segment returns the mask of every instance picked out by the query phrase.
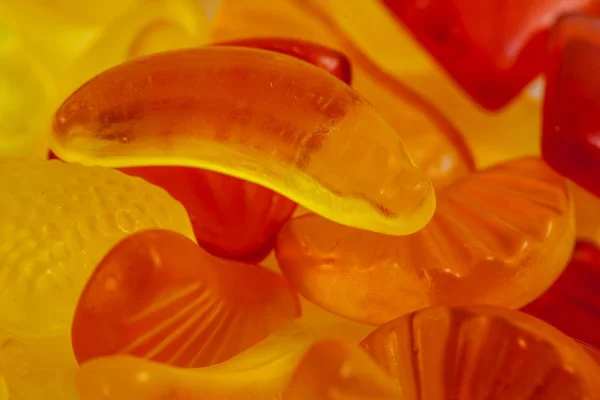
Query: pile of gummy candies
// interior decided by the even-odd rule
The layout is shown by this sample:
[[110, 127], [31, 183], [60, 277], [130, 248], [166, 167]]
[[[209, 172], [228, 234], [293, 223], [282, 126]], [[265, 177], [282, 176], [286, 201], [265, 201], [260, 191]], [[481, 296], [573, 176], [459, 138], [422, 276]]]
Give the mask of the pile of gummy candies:
[[275, 0], [221, 0], [212, 18], [199, 0], [111, 0], [82, 2], [21, 0], [0, 3], [0, 400], [385, 400], [600, 399], [600, 290], [600, 54], [600, 1], [522, 0]]

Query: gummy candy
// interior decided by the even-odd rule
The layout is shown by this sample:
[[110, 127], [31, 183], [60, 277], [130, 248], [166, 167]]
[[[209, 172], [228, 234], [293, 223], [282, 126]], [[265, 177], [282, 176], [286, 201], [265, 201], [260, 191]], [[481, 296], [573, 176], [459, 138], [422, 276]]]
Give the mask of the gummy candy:
[[530, 316], [516, 311], [486, 306], [436, 307], [418, 311], [399, 318], [378, 328], [360, 344], [390, 376], [397, 381], [407, 399], [534, 399], [554, 400], [573, 399], [597, 399], [600, 395], [600, 368], [579, 344], [552, 327]]
[[396, 400], [401, 398], [401, 391], [394, 381], [385, 375], [377, 365], [362, 351], [355, 346], [338, 340], [323, 340], [316, 343], [308, 349], [296, 370], [290, 384], [282, 396], [282, 400]]
[[600, 246], [600, 198], [570, 181], [570, 187], [575, 207], [577, 237], [579, 240], [593, 242]]
[[349, 85], [352, 79], [351, 70], [351, 64], [344, 54], [320, 45], [311, 42], [300, 40], [285, 38], [271, 37], [258, 38], [242, 39], [219, 43], [219, 45], [226, 45], [250, 47], [264, 49], [290, 55], [308, 62], [321, 68], [329, 72]]
[[353, 229], [333, 223], [313, 214], [289, 220], [278, 235], [275, 248], [278, 261], [285, 276], [307, 299], [332, 312], [355, 320], [372, 324], [381, 324], [405, 313], [431, 305], [484, 303], [515, 308], [525, 305], [549, 287], [567, 264], [573, 247], [574, 238], [573, 213], [566, 180], [554, 172], [538, 158], [527, 158], [513, 161], [472, 174], [440, 191], [435, 216], [424, 229], [412, 235], [401, 237], [394, 237]]
[[557, 280], [543, 295], [524, 307], [522, 311], [535, 316], [553, 325], [565, 333], [577, 339], [596, 347], [600, 347], [600, 248], [592, 244], [580, 241], [576, 246], [571, 260], [565, 271], [561, 274]]
[[[394, 235], [411, 233], [422, 228], [432, 216], [435, 205], [435, 196], [430, 183], [411, 162], [398, 135], [374, 110], [368, 103], [346, 85], [321, 69], [287, 56], [261, 50], [215, 46], [158, 54], [126, 63], [104, 72], [80, 88], [56, 111], [52, 151], [65, 161], [109, 166], [174, 165], [205, 168], [242, 178], [275, 190], [314, 211], [343, 224]], [[379, 179], [373, 180], [371, 171], [379, 171]]]
[[198, 367], [221, 363], [255, 344], [300, 314], [299, 299], [279, 275], [259, 267], [213, 257], [182, 235], [164, 230], [152, 230], [138, 233], [125, 239], [109, 252], [92, 275], [79, 300], [72, 326], [72, 338], [74, 353], [79, 363], [95, 357], [117, 354], [129, 354], [181, 367]]
[[109, 398], [113, 400], [154, 400], [160, 398], [167, 398], [171, 400], [279, 400], [282, 393], [289, 384], [304, 353], [314, 342], [323, 338], [343, 338], [356, 343], [370, 331], [350, 324], [346, 321], [335, 322], [307, 320], [304, 315], [301, 320], [297, 320], [278, 331], [263, 341], [228, 361], [214, 366], [194, 369], [178, 368], [128, 356], [116, 356], [94, 359], [85, 363], [81, 366], [77, 375], [77, 387], [82, 400], [96, 400]]
[[272, 249], [275, 235], [294, 210], [295, 203], [273, 191], [252, 183], [215, 172], [185, 167], [136, 167], [120, 169], [126, 174], [141, 177], [153, 184], [162, 187], [185, 206], [193, 226], [197, 241], [204, 249], [217, 256], [253, 262], [263, 259]]
[[[371, 102], [393, 128], [399, 132], [415, 163], [431, 180], [436, 188], [442, 187], [460, 177], [468, 174], [473, 168], [473, 161], [470, 152], [460, 134], [447, 119], [426, 101], [376, 65], [337, 29], [334, 22], [318, 10], [317, 4], [307, 1], [281, 0], [266, 7], [264, 3], [240, 0], [232, 1], [224, 0], [211, 30], [212, 39], [219, 42], [262, 37], [284, 36], [309, 40], [343, 52], [350, 60], [352, 65], [353, 87], [370, 102]], [[347, 7], [355, 4], [346, 2]]]
[[432, 1], [406, 0], [402, 1], [382, 0], [401, 21], [446, 69], [463, 88], [481, 105], [490, 109], [500, 109], [513, 98], [537, 75], [543, 71], [548, 30], [561, 14], [580, 11], [600, 12], [600, 2], [595, 0], [531, 0], [527, 2], [520, 0], [452, 0]]
[[[213, 254], [224, 257], [249, 261], [258, 261], [271, 251], [275, 235], [294, 210], [295, 204], [288, 199], [270, 190], [246, 181], [210, 171], [181, 167], [140, 167], [120, 169], [125, 173], [141, 177], [165, 189], [185, 206], [193, 225], [196, 237], [200, 245]], [[278, 38], [254, 39], [219, 44], [261, 48], [288, 54], [312, 63], [328, 71], [347, 83], [351, 80], [350, 64], [343, 54], [309, 42]]]
[[0, 159], [0, 214], [2, 221], [0, 232], [0, 327], [12, 333], [41, 336], [66, 330], [71, 320], [78, 297], [95, 265], [114, 244], [129, 234], [140, 230], [159, 227], [173, 230], [193, 238], [191, 225], [183, 207], [163, 190], [137, 178], [131, 178], [115, 170], [66, 164], [56, 161], [33, 161]]
[[570, 16], [561, 19], [556, 25], [552, 34], [547, 74], [547, 86], [544, 107], [542, 146], [543, 157], [551, 166], [597, 196], [600, 196], [600, 145], [597, 132], [599, 127], [596, 116], [600, 110], [600, 83], [597, 72], [600, 65], [600, 20], [584, 16]]

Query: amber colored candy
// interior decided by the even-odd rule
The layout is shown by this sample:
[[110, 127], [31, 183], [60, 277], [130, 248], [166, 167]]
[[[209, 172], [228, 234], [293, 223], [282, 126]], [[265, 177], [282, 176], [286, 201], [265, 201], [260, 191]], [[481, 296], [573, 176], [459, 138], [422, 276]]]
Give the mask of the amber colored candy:
[[289, 385], [282, 396], [282, 400], [397, 400], [402, 398], [400, 389], [392, 379], [385, 375], [369, 356], [356, 346], [337, 340], [322, 340], [309, 348], [300, 362]]
[[577, 234], [577, 238], [582, 241], [594, 242], [596, 245], [600, 245], [600, 197], [596, 196], [570, 180], [570, 187], [575, 205], [576, 226]]
[[[421, 229], [432, 216], [435, 205], [435, 196], [429, 180], [411, 162], [397, 133], [378, 115], [370, 104], [342, 82], [321, 69], [288, 56], [262, 50], [213, 46], [158, 54], [126, 63], [104, 72], [80, 88], [60, 107], [55, 116], [52, 150], [64, 161], [119, 167], [165, 165], [198, 167], [224, 173], [262, 185], [280, 193], [316, 212], [343, 224], [390, 234], [407, 234]], [[377, 180], [372, 179], [372, 170], [381, 171]]]
[[592, 357], [598, 364], [599, 366], [600, 364], [600, 350], [597, 349], [589, 345], [580, 342], [580, 344]]
[[[260, 260], [272, 250], [274, 236], [296, 207], [294, 202], [270, 190], [249, 182], [210, 171], [181, 167], [141, 167], [120, 169], [125, 173], [142, 177], [152, 183], [164, 188], [185, 206], [192, 222], [197, 240], [202, 247], [213, 254], [224, 257], [252, 261]], [[350, 63], [344, 55], [325, 47], [308, 42], [282, 38], [265, 38], [263, 39], [234, 41], [218, 44], [260, 48], [287, 54], [311, 63], [331, 73], [348, 84], [351, 78]]]
[[226, 42], [216, 43], [219, 45], [226, 45], [259, 48], [290, 55], [308, 62], [329, 72], [349, 85], [352, 80], [351, 64], [345, 55], [342, 53], [309, 41], [278, 37], [263, 37], [257, 38], [242, 39]]
[[216, 42], [239, 40], [254, 40], [265, 37], [282, 36], [311, 41], [339, 51], [348, 57], [352, 66], [352, 83], [354, 88], [371, 102], [391, 126], [398, 131], [414, 162], [429, 177], [436, 188], [442, 187], [460, 177], [468, 174], [473, 168], [473, 161], [470, 152], [461, 135], [451, 123], [435, 108], [427, 101], [376, 64], [341, 31], [334, 20], [319, 8], [322, 2], [283, 0], [267, 6], [263, 3], [247, 0], [221, 1], [221, 7], [212, 26], [211, 36]]
[[330, 311], [355, 320], [372, 324], [381, 324], [408, 312], [431, 305], [482, 303], [517, 308], [527, 304], [548, 288], [564, 268], [570, 257], [574, 241], [573, 211], [566, 180], [554, 172], [538, 158], [526, 158], [513, 161], [475, 173], [452, 184], [439, 192], [436, 212], [430, 223], [422, 230], [410, 236], [394, 237], [344, 227], [314, 215], [307, 215], [287, 221], [278, 236], [275, 249], [281, 269], [290, 282], [309, 300]]
[[288, 322], [300, 315], [299, 299], [281, 277], [274, 273], [256, 266], [221, 259], [211, 256], [186, 237], [166, 230], [151, 230], [132, 235], [115, 246], [102, 261], [92, 275], [79, 300], [72, 326], [72, 340], [74, 353], [79, 363], [100, 356], [119, 354], [129, 354], [177, 366], [196, 367], [215, 364], [226, 360], [257, 343]]
[[597, 73], [600, 66], [600, 20], [585, 16], [569, 16], [560, 20], [553, 31], [548, 59], [547, 86], [544, 102], [544, 111], [542, 145], [543, 158], [555, 169], [595, 195], [600, 197], [600, 142], [597, 137], [600, 126], [597, 116], [600, 111], [600, 80]]
[[587, 343], [595, 347], [600, 347], [600, 248], [590, 243], [578, 242], [571, 260], [567, 267], [554, 284], [540, 297], [523, 308], [522, 311], [535, 316], [551, 324], [572, 337]]
[[575, 400], [600, 399], [600, 367], [579, 344], [554, 328], [528, 315], [516, 311], [486, 306], [465, 307], [435, 307], [408, 314], [378, 328], [360, 344], [384, 370], [390, 376], [398, 382], [405, 399], [450, 399], [473, 400], [479, 399], [498, 400], [514, 399]]
[[549, 29], [562, 14], [578, 11], [600, 12], [600, 2], [596, 0], [533, 0], [526, 2], [519, 0], [490, 0], [482, 2], [477, 0], [452, 0], [432, 1], [408, 0], [402, 1], [382, 0], [423, 45], [473, 98], [484, 107], [491, 109], [501, 108], [518, 94], [533, 78], [544, 70], [547, 40]]

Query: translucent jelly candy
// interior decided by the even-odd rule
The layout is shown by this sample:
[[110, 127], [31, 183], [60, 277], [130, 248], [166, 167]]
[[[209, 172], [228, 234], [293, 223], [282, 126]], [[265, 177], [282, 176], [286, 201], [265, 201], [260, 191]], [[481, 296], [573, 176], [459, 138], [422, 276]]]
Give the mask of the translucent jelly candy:
[[[128, 356], [116, 356], [94, 359], [83, 364], [77, 375], [77, 388], [83, 400], [109, 399], [114, 400], [153, 400], [167, 398], [171, 400], [280, 400], [283, 392], [290, 383], [303, 355], [314, 342], [323, 338], [331, 338], [344, 337], [356, 343], [370, 331], [360, 327], [357, 331], [350, 321], [318, 324], [309, 321], [303, 316], [275, 333], [263, 341], [228, 361], [217, 365], [196, 369], [178, 368]], [[356, 359], [352, 354], [348, 354], [348, 360]], [[312, 365], [305, 363], [305, 370]], [[344, 383], [337, 380], [333, 384]]]
[[278, 236], [275, 251], [283, 273], [306, 298], [328, 310], [355, 320], [375, 324], [384, 323], [400, 315], [429, 305], [482, 303], [517, 308], [531, 301], [549, 287], [566, 265], [571, 254], [574, 238], [573, 213], [566, 180], [551, 170], [538, 158], [524, 158], [472, 174], [443, 189], [438, 195], [438, 204], [433, 220], [422, 230], [410, 236], [394, 237], [344, 227], [314, 215], [307, 215], [288, 221]]
[[518, 0], [491, 0], [483, 2], [475, 0], [453, 0], [428, 2], [424, 3], [418, 0], [395, 1], [391, 0], [382, 0], [415, 36], [478, 103], [490, 109], [500, 108], [512, 99], [527, 84], [544, 69], [547, 36], [549, 29], [561, 14], [577, 11], [600, 12], [600, 2], [593, 0], [536, 0], [525, 2]]
[[286, 323], [300, 315], [300, 304], [296, 295], [279, 275], [262, 268], [210, 256], [193, 242], [180, 234], [163, 230], [140, 232], [120, 242], [101, 262], [91, 277], [79, 300], [72, 326], [72, 337], [74, 353], [80, 363], [94, 357], [117, 354], [130, 354], [177, 366], [196, 367], [215, 364], [228, 359], [255, 344]]
[[[270, 190], [252, 183], [210, 171], [181, 167], [140, 167], [120, 169], [125, 173], [141, 177], [164, 188], [185, 206], [190, 216], [196, 237], [200, 245], [211, 253], [222, 257], [254, 261], [262, 259], [272, 248], [275, 235], [294, 210], [296, 204], [284, 197]], [[309, 62], [322, 68], [348, 83], [351, 77], [349, 62], [343, 54], [309, 42], [278, 38], [254, 39], [219, 44], [261, 48], [291, 55]]]
[[[323, 70], [290, 57], [260, 50], [216, 46], [154, 55], [118, 66], [103, 73], [80, 88], [62, 105], [55, 115], [53, 151], [63, 160], [112, 166], [167, 165], [193, 166], [225, 173], [268, 187], [335, 221], [360, 228], [391, 234], [406, 234], [421, 229], [431, 217], [436, 199], [430, 183], [413, 165], [405, 151], [398, 134], [355, 92]], [[372, 179], [372, 171], [380, 171], [378, 179]]]
[[598, 139], [598, 129], [600, 125], [596, 116], [600, 110], [600, 81], [597, 77], [597, 72], [600, 67], [600, 21], [591, 17], [579, 16], [570, 16], [560, 20], [553, 32], [550, 49], [546, 95], [544, 102], [544, 112], [542, 146], [543, 157], [555, 169], [596, 195], [600, 197], [600, 143]]
[[397, 400], [401, 398], [401, 392], [393, 380], [386, 376], [378, 366], [362, 351], [354, 345], [350, 345], [344, 342], [333, 340], [324, 340], [314, 344], [306, 353], [296, 370], [290, 384], [282, 396], [282, 400]]
[[521, 310], [533, 315], [553, 325], [565, 333], [577, 339], [596, 347], [600, 347], [600, 249], [591, 243], [579, 242], [576, 246], [570, 263], [554, 284], [540, 297]]
[[272, 249], [275, 235], [294, 210], [295, 203], [273, 191], [252, 183], [215, 172], [185, 167], [136, 167], [121, 169], [124, 173], [140, 177], [167, 190], [171, 195], [185, 206], [191, 220], [198, 243], [209, 252], [218, 256], [249, 261], [256, 261], [265, 257]]
[[579, 240], [593, 242], [600, 246], [600, 198], [570, 181], [570, 187], [575, 205], [575, 210], [577, 237]]
[[466, 308], [438, 307], [418, 311], [397, 319], [377, 329], [360, 344], [388, 374], [398, 382], [405, 399], [480, 399], [499, 400], [510, 399], [579, 400], [600, 398], [600, 368], [579, 344], [552, 327], [532, 317], [517, 311], [483, 306], [474, 306]]
[[456, 179], [469, 173], [474, 165], [470, 152], [460, 134], [437, 109], [373, 62], [338, 29], [335, 22], [319, 9], [317, 4], [308, 1], [282, 0], [268, 6], [263, 3], [250, 0], [224, 0], [212, 28], [211, 37], [218, 42], [235, 40], [250, 41], [277, 36], [293, 37], [318, 43], [342, 52], [350, 59], [352, 66], [352, 79], [353, 87], [370, 102], [394, 129], [398, 131], [414, 162], [431, 180], [436, 188], [445, 186]]
[[157, 227], [172, 229], [193, 238], [191, 225], [183, 207], [164, 191], [140, 179], [132, 178], [114, 170], [65, 164], [58, 161], [0, 160], [0, 220], [0, 328], [15, 333], [42, 335], [67, 329], [79, 295], [95, 265], [114, 244], [129, 234], [140, 230]]
[[228, 45], [258, 48], [274, 51], [296, 57], [319, 67], [329, 72], [349, 85], [352, 79], [351, 64], [344, 54], [320, 45], [310, 42], [296, 39], [272, 37], [272, 38], [265, 37], [263, 38], [255, 38], [234, 40], [229, 42], [217, 43], [220, 45]]

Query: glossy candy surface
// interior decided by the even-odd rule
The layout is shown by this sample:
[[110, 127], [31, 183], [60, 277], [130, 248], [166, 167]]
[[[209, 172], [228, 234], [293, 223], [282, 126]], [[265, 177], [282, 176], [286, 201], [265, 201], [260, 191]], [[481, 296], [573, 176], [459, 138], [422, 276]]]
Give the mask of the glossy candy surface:
[[[191, 220], [197, 240], [202, 247], [213, 254], [224, 257], [250, 261], [259, 260], [272, 250], [274, 236], [295, 209], [295, 203], [273, 191], [247, 181], [210, 171], [195, 168], [177, 167], [139, 167], [120, 169], [125, 173], [141, 177], [165, 189], [185, 206]], [[343, 54], [309, 42], [278, 38], [253, 39], [218, 44], [260, 48], [283, 53], [306, 61], [322, 68], [347, 83], [351, 80], [351, 71], [349, 62]]]
[[186, 167], [134, 167], [119, 169], [124, 173], [143, 178], [151, 183], [163, 188], [184, 205], [190, 217], [197, 241], [204, 249], [217, 256], [248, 261], [261, 260], [272, 249], [274, 237], [284, 223], [295, 209], [295, 203], [275, 192], [253, 183], [211, 171]]
[[316, 215], [306, 215], [288, 221], [278, 236], [276, 254], [283, 273], [306, 298], [329, 311], [361, 322], [380, 324], [411, 311], [431, 305], [484, 303], [516, 308], [528, 303], [547, 289], [565, 267], [571, 254], [574, 238], [573, 212], [566, 181], [537, 158], [524, 158], [474, 173], [439, 191], [436, 213], [430, 223], [422, 230], [410, 236], [392, 237], [348, 228], [326, 220]]
[[351, 84], [352, 78], [351, 64], [345, 55], [339, 52], [318, 44], [306, 41], [281, 37], [282, 38], [274, 37], [258, 37], [260, 38], [240, 39], [227, 42], [216, 43], [222, 46], [230, 45], [257, 48], [273, 51], [280, 53], [289, 55], [308, 62], [329, 72], [347, 84]]
[[113, 245], [128, 235], [141, 230], [153, 228], [166, 228], [193, 238], [191, 226], [184, 208], [164, 191], [140, 179], [129, 177], [117, 171], [103, 168], [64, 164], [58, 161], [33, 161], [2, 159], [0, 163], [0, 219], [2, 223], [0, 231], [0, 328], [18, 334], [43, 335], [66, 330], [71, 320], [78, 297], [94, 267]]
[[411, 400], [422, 399], [501, 400], [510, 399], [579, 400], [600, 398], [600, 367], [579, 344], [554, 328], [532, 317], [517, 311], [483, 306], [464, 307], [434, 307], [406, 315], [378, 328], [360, 344], [388, 374], [397, 381], [403, 392], [403, 399]]
[[[104, 72], [80, 88], [60, 108], [55, 115], [53, 150], [64, 161], [112, 166], [173, 165], [201, 167], [229, 174], [266, 186], [335, 221], [357, 227], [392, 234], [407, 234], [422, 228], [431, 217], [435, 206], [435, 196], [430, 183], [409, 159], [398, 134], [355, 92], [325, 71], [287, 56], [259, 50], [217, 46], [158, 54], [124, 64]], [[372, 170], [381, 171], [379, 179], [372, 180]]]
[[544, 71], [548, 31], [561, 15], [578, 11], [600, 13], [600, 2], [596, 0], [530, 0], [526, 2], [519, 0], [442, 0], [436, 1], [404, 0], [381, 0], [401, 21], [472, 97], [485, 108], [499, 109], [511, 100], [536, 76]]
[[598, 73], [600, 66], [600, 20], [583, 16], [564, 17], [556, 26], [553, 32], [550, 49], [546, 96], [544, 102], [544, 112], [542, 144], [543, 157], [555, 169], [597, 196], [600, 196], [600, 123], [597, 116], [600, 111], [600, 79]]
[[[218, 42], [239, 40], [249, 41], [276, 36], [291, 37], [306, 40], [339, 50], [349, 58], [352, 66], [352, 86], [371, 103], [389, 124], [399, 133], [415, 164], [429, 177], [436, 188], [445, 186], [460, 177], [467, 175], [474, 167], [472, 156], [459, 131], [431, 104], [374, 62], [341, 31], [334, 19], [320, 8], [321, 2], [298, 0], [281, 0], [267, 7], [252, 0], [224, 0], [211, 31], [211, 38]], [[345, 2], [344, 7], [355, 4]]]
[[570, 263], [554, 284], [540, 297], [521, 310], [535, 316], [547, 322], [572, 337], [596, 347], [600, 347], [600, 248], [591, 243], [579, 242], [576, 246]]
[[169, 400], [280, 400], [283, 392], [293, 379], [293, 375], [306, 351], [318, 340], [336, 338], [344, 338], [352, 343], [357, 343], [369, 333], [369, 328], [343, 320], [330, 317], [323, 319], [305, 313], [302, 318], [283, 328], [255, 346], [224, 363], [208, 367], [193, 369], [174, 367], [128, 356], [116, 356], [94, 359], [82, 365], [77, 374], [77, 387], [82, 400], [97, 400], [101, 399], [122, 400], [164, 400], [166, 395]]
[[129, 354], [181, 367], [198, 367], [220, 363], [257, 343], [285, 324], [300, 315], [299, 299], [283, 279], [275, 273], [254, 265], [225, 260], [211, 256], [186, 237], [166, 230], [153, 230], [139, 233], [129, 237], [115, 246], [101, 262], [91, 277], [79, 300], [72, 326], [73, 352], [80, 363], [95, 357], [118, 354]]
[[355, 345], [335, 340], [324, 340], [316, 343], [308, 349], [296, 370], [290, 384], [282, 396], [282, 400], [396, 400], [401, 398], [401, 391], [393, 380], [386, 376], [370, 357]]

